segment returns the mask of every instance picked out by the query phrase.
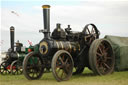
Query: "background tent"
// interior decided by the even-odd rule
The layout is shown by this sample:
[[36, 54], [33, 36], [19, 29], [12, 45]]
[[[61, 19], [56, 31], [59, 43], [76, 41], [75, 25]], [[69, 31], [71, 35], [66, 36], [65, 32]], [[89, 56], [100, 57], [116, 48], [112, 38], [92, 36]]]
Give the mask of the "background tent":
[[118, 71], [124, 70], [128, 70], [128, 37], [123, 37], [113, 36], [107, 35], [106, 34], [105, 39], [109, 40], [113, 48], [115, 56], [115, 70]]

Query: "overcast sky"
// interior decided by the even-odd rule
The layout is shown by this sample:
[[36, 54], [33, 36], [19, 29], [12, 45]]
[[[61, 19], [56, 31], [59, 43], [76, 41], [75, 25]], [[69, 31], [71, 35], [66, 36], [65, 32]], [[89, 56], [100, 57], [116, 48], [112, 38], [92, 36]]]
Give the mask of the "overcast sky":
[[1, 5], [1, 31], [1, 37], [0, 42], [1, 50], [3, 51], [7, 51], [7, 50], [10, 46], [10, 36], [9, 27], [14, 25], [15, 29], [15, 42], [18, 40], [24, 44], [24, 46], [29, 46], [28, 42], [27, 41], [29, 40], [33, 42], [33, 44], [37, 44], [43, 38], [43, 34], [38, 32], [40, 31], [38, 30], [43, 29], [43, 15], [41, 6], [45, 4], [47, 4], [51, 5], [50, 14], [51, 19], [50, 23], [51, 31], [56, 27], [56, 23], [60, 23], [62, 24], [62, 28], [66, 28], [68, 24], [70, 24], [73, 31], [82, 31], [85, 25], [89, 23], [94, 23], [100, 31], [101, 33], [100, 37], [102, 38], [106, 35], [111, 35], [128, 37], [128, 0], [69, 0], [27, 0], [29, 1], [23, 0], [2, 0]]

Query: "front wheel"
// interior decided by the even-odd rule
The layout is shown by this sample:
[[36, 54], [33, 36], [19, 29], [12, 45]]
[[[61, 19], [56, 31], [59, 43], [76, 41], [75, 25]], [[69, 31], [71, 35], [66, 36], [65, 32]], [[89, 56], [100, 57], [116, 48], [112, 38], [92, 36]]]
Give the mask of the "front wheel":
[[5, 61], [1, 63], [0, 68], [0, 74], [5, 75], [11, 74], [10, 73], [10, 66], [8, 62]]
[[44, 70], [42, 66], [43, 63], [41, 57], [37, 54], [33, 53], [35, 52], [30, 52], [30, 53], [26, 55], [24, 60], [23, 63], [23, 73], [25, 77], [29, 80], [33, 80], [38, 79], [42, 76]]
[[69, 80], [72, 75], [72, 73], [74, 65], [72, 57], [73, 56], [69, 55], [71, 54], [64, 50], [60, 50], [58, 51], [57, 51], [53, 57], [52, 62], [51, 68], [52, 66], [52, 72], [54, 76], [57, 81], [62, 81]]
[[10, 68], [11, 68], [11, 74], [15, 75], [19, 75], [22, 74], [22, 63], [23, 62], [17, 60], [13, 61]]

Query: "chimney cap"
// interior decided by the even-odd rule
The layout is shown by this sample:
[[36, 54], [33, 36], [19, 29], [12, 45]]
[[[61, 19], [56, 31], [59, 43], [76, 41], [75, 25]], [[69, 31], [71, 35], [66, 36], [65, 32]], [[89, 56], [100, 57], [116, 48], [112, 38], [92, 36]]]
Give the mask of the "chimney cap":
[[14, 30], [14, 27], [12, 26], [9, 28], [12, 30]]
[[42, 8], [46, 9], [44, 8], [50, 8], [50, 5], [42, 5]]

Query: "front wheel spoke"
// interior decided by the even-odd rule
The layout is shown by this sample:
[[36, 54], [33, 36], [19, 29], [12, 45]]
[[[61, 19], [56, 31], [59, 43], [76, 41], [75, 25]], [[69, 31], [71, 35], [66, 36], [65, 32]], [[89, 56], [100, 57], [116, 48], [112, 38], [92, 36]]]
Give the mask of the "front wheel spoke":
[[68, 72], [70, 68], [69, 69], [70, 65], [71, 64], [67, 64], [65, 70], [67, 74]]
[[64, 75], [67, 76], [69, 74], [65, 72], [64, 71]]
[[69, 70], [67, 67], [65, 70], [66, 75], [67, 73], [68, 75]]
[[60, 60], [63, 65], [64, 63], [61, 57], [59, 57]]
[[65, 62], [66, 65], [69, 59], [68, 57]]

